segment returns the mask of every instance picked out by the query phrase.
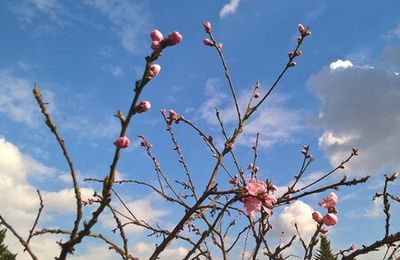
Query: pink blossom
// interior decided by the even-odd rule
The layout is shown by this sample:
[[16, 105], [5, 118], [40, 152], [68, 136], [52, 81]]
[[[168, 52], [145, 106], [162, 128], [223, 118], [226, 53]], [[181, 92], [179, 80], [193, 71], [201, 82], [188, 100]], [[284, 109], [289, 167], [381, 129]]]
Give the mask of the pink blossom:
[[151, 47], [152, 49], [156, 51], [160, 51], [162, 49], [162, 45], [161, 43], [163, 42], [157, 41], [153, 41]]
[[178, 44], [182, 40], [182, 36], [179, 32], [175, 31], [171, 33], [170, 33], [167, 39], [166, 40], [167, 44], [170, 46]]
[[114, 143], [114, 145], [115, 145], [120, 149], [128, 147], [130, 144], [130, 140], [125, 136], [121, 136], [123, 137], [119, 137]]
[[136, 110], [134, 110], [138, 113], [140, 113], [148, 111], [151, 107], [151, 105], [149, 101], [143, 101], [138, 105], [136, 106]]
[[209, 47], [214, 46], [214, 44], [212, 40], [208, 38], [207, 38], [203, 40], [203, 43], [207, 46], [211, 46]]
[[303, 34], [307, 31], [306, 30], [303, 24], [298, 24], [298, 29], [301, 34]]
[[398, 176], [399, 175], [398, 172], [394, 172], [389, 178], [389, 180], [394, 181]]
[[210, 22], [209, 21], [205, 21], [203, 24], [204, 28], [206, 32], [207, 33], [211, 33], [211, 29], [212, 27]]
[[260, 211], [261, 209], [262, 204], [260, 200], [254, 197], [245, 197], [243, 200], [244, 206], [248, 215], [252, 218], [254, 218], [254, 212], [256, 211]]
[[273, 195], [277, 190], [277, 186], [272, 184], [268, 187], [268, 192]]
[[220, 50], [221, 49], [223, 48], [223, 44], [222, 43], [218, 43], [217, 46]]
[[152, 64], [149, 69], [149, 73], [151, 77], [154, 77], [158, 75], [161, 69], [161, 66], [158, 64]]
[[159, 30], [153, 30], [150, 34], [150, 36], [153, 42], [155, 41], [160, 42], [164, 39], [163, 35], [162, 34]]
[[328, 226], [333, 226], [337, 224], [338, 220], [337, 216], [335, 214], [331, 213], [327, 213], [323, 218], [323, 223]]
[[356, 250], [357, 248], [357, 246], [353, 243], [352, 243], [349, 249], [350, 250]]
[[326, 208], [332, 208], [336, 207], [337, 201], [338, 203], [338, 198], [336, 194], [333, 192], [330, 193], [330, 194], [321, 201], [318, 203], [321, 207]]
[[313, 220], [320, 224], [324, 223], [323, 222], [323, 217], [321, 213], [317, 211], [314, 211], [312, 214], [312, 216]]
[[329, 232], [329, 229], [325, 228], [321, 228], [320, 232], [323, 234], [325, 234]]
[[262, 195], [265, 193], [267, 186], [265, 182], [259, 181], [255, 178], [251, 178], [249, 181], [247, 186], [246, 187], [248, 194], [255, 196]]
[[247, 167], [248, 170], [252, 170], [254, 166], [253, 163], [249, 163]]
[[268, 207], [266, 208], [272, 209], [274, 205], [275, 205], [277, 201], [275, 197], [275, 196], [267, 194], [262, 197], [263, 206]]
[[254, 98], [259, 98], [260, 97], [260, 93], [256, 91], [254, 94]]

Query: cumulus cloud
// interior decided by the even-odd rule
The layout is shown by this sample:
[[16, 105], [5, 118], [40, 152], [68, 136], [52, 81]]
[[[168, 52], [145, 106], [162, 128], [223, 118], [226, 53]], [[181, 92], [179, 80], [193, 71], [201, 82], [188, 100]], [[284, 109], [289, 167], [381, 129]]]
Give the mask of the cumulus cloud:
[[348, 174], [356, 175], [381, 173], [387, 169], [398, 169], [400, 165], [398, 149], [400, 142], [398, 135], [398, 129], [400, 129], [400, 119], [398, 115], [400, 111], [398, 103], [400, 96], [400, 75], [381, 69], [368, 66], [360, 66], [352, 64], [350, 60], [337, 60], [310, 77], [307, 84], [315, 93], [321, 102], [320, 116], [316, 123], [325, 131], [319, 139], [319, 144], [326, 152], [332, 165], [336, 165], [349, 155], [352, 147], [359, 147], [359, 156], [350, 162], [346, 168]]
[[[277, 142], [292, 142], [296, 140], [295, 135], [299, 133], [303, 128], [304, 122], [300, 121], [305, 114], [301, 111], [287, 108], [285, 105], [288, 97], [275, 93], [272, 98], [268, 100], [265, 104], [261, 105], [255, 114], [253, 114], [253, 119], [249, 120], [245, 127], [243, 132], [237, 142], [238, 144], [247, 145], [254, 143], [256, 134], [262, 129], [264, 130], [260, 133], [260, 139], [259, 143], [260, 147], [265, 148], [269, 147]], [[227, 128], [236, 126], [237, 120], [237, 116], [233, 102], [231, 97], [221, 90], [219, 79], [209, 79], [206, 83], [206, 92], [208, 95], [208, 100], [201, 105], [199, 111], [200, 117], [207, 121], [208, 124], [218, 129], [219, 124], [215, 115], [215, 109], [218, 108], [223, 121]], [[238, 99], [242, 112], [247, 105], [250, 96], [253, 90], [246, 90], [239, 93]]]
[[224, 18], [226, 16], [230, 14], [234, 14], [239, 6], [240, 0], [230, 0], [229, 3], [225, 4], [222, 9], [221, 9], [219, 14], [220, 18]]
[[316, 227], [316, 223], [312, 218], [313, 209], [309, 205], [299, 200], [284, 208], [277, 218], [277, 222], [275, 226], [279, 227], [279, 232], [283, 232], [285, 237], [290, 237], [297, 234], [295, 227], [295, 222], [298, 225], [300, 233], [304, 239], [309, 240], [312, 235], [315, 231]]
[[87, 0], [86, 3], [90, 6], [94, 7], [102, 13], [109, 19], [120, 36], [122, 46], [128, 50], [134, 52], [138, 51], [140, 36], [144, 35], [148, 28], [149, 24], [149, 16], [147, 11], [138, 1], [124, 0]]
[[[28, 181], [28, 179], [35, 179], [53, 175], [56, 170], [43, 164], [28, 156], [20, 152], [18, 148], [11, 143], [7, 142], [4, 138], [0, 137], [0, 197], [1, 205], [0, 214], [25, 238], [36, 216], [39, 205], [39, 201], [36, 189]], [[75, 200], [73, 191], [69, 189], [65, 189], [52, 192], [44, 190], [41, 191], [45, 206], [39, 225], [51, 219], [54, 212], [72, 213], [75, 208]], [[55, 236], [49, 237], [45, 236], [38, 239], [32, 239], [32, 248], [38, 255], [39, 259], [50, 259], [54, 257], [59, 249], [56, 241], [60, 238]], [[5, 242], [12, 252], [18, 252], [18, 259], [30, 259], [27, 254], [22, 252], [22, 248], [17, 241], [9, 232]], [[86, 189], [82, 189], [83, 200], [93, 194], [93, 190]]]

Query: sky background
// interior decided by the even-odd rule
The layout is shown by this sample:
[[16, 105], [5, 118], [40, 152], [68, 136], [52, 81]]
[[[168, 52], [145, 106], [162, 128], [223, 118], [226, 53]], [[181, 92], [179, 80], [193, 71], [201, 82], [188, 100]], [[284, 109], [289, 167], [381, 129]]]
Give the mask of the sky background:
[[[302, 160], [300, 151], [303, 144], [311, 144], [311, 152], [316, 159], [303, 183], [310, 182], [344, 159], [354, 147], [358, 147], [360, 155], [328, 181], [337, 181], [345, 174], [351, 177], [371, 175], [370, 181], [358, 187], [339, 190], [339, 223], [328, 233], [335, 249], [345, 249], [352, 243], [369, 244], [384, 235], [384, 219], [379, 201], [371, 202], [372, 195], [383, 187], [383, 174], [400, 169], [400, 109], [398, 103], [400, 99], [400, 2], [396, 0], [378, 1], [321, 1], [315, 0], [293, 1], [271, 1], [267, 0], [195, 1], [88, 0], [80, 1], [33, 0], [20, 1], [2, 0], [0, 6], [0, 213], [26, 237], [36, 215], [38, 204], [36, 189], [41, 189], [46, 209], [38, 226], [70, 228], [75, 207], [67, 165], [54, 138], [47, 128], [31, 93], [34, 83], [38, 84], [76, 165], [83, 193], [86, 198], [102, 186], [83, 182], [85, 177], [103, 178], [107, 172], [114, 150], [113, 142], [119, 134], [119, 125], [114, 115], [117, 110], [126, 111], [133, 96], [133, 85], [143, 71], [144, 57], [151, 53], [149, 32], [156, 28], [166, 35], [173, 30], [181, 32], [184, 40], [177, 46], [166, 49], [158, 62], [162, 67], [161, 72], [145, 89], [142, 99], [151, 101], [151, 110], [138, 116], [129, 128], [128, 135], [135, 144], [123, 152], [118, 171], [119, 178], [133, 178], [154, 183], [155, 177], [152, 164], [138, 144], [136, 136], [142, 132], [152, 143], [161, 166], [172, 180], [183, 176], [159, 109], [173, 109], [194, 122], [221, 143], [213, 110], [218, 107], [228, 130], [234, 126], [235, 114], [220, 62], [214, 50], [201, 44], [206, 35], [201, 22], [210, 19], [216, 40], [223, 43], [223, 50], [241, 103], [245, 104], [256, 81], [260, 80], [262, 94], [267, 90], [287, 61], [287, 52], [295, 48], [298, 22], [311, 26], [312, 36], [305, 41], [302, 55], [271, 97], [247, 126], [235, 147], [241, 166], [245, 167], [252, 159], [251, 147], [257, 132], [261, 134], [259, 162], [260, 178], [268, 178], [281, 187], [290, 183]], [[127, 185], [117, 188], [138, 215], [152, 223], [159, 222], [171, 227], [179, 216], [174, 208], [143, 187]], [[214, 161], [199, 137], [183, 124], [174, 127], [195, 181], [201, 189]], [[273, 218], [276, 231], [293, 232], [293, 222], [302, 223], [304, 235], [312, 231], [311, 211], [320, 207], [316, 204], [328, 192], [276, 210]], [[71, 259], [120, 259], [99, 242], [88, 239]], [[128, 230], [133, 255], [146, 258], [153, 248], [155, 239], [146, 237], [147, 233], [136, 228]], [[51, 259], [57, 251], [56, 241], [62, 237], [44, 236], [31, 242], [34, 250], [44, 259]], [[185, 243], [174, 243], [162, 259], [173, 259], [186, 253]], [[107, 233], [113, 227], [112, 218], [106, 213], [94, 230]], [[392, 205], [392, 231], [400, 229], [398, 206]], [[22, 252], [20, 247], [10, 235], [8, 239], [11, 250]], [[225, 177], [220, 177], [221, 187], [229, 187]], [[391, 184], [390, 191], [399, 191], [399, 184]], [[25, 259], [28, 255], [20, 253], [19, 259]], [[371, 255], [359, 259], [376, 259]], [[279, 232], [270, 238], [279, 239]]]

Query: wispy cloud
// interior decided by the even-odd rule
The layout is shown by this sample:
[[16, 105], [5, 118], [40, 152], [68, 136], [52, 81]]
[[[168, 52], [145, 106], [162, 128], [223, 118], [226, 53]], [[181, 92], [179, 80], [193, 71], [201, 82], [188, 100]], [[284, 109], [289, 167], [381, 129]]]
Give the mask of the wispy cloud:
[[241, 0], [230, 0], [229, 3], [225, 4], [222, 9], [221, 9], [219, 14], [220, 18], [223, 18], [228, 15], [233, 14], [235, 13], [239, 5], [240, 1]]
[[140, 51], [139, 39], [146, 33], [150, 25], [150, 20], [148, 12], [138, 1], [120, 0], [87, 0], [86, 3], [90, 6], [94, 7], [107, 17], [113, 25], [114, 28], [120, 36], [122, 46], [128, 50], [134, 52]]
[[[256, 134], [260, 132], [261, 129], [259, 145], [263, 148], [267, 148], [277, 142], [291, 142], [296, 141], [296, 135], [300, 133], [304, 127], [304, 123], [300, 120], [304, 116], [304, 112], [298, 110], [294, 110], [286, 107], [287, 96], [275, 93], [273, 97], [265, 104], [261, 105], [253, 117], [246, 125], [242, 134], [238, 140], [238, 144], [247, 145], [254, 143]], [[215, 115], [215, 109], [218, 108], [225, 126], [228, 130], [236, 125], [237, 117], [233, 102], [229, 95], [221, 90], [221, 82], [217, 79], [209, 79], [206, 83], [206, 93], [211, 93], [208, 98], [200, 107], [198, 111], [200, 115], [207, 123], [218, 129], [219, 125]], [[244, 110], [251, 95], [252, 91], [251, 89], [240, 91], [238, 99], [242, 111]]]
[[[33, 82], [28, 79], [14, 75], [14, 74], [7, 70], [0, 70], [0, 113], [12, 120], [19, 123], [22, 123], [29, 126], [37, 126], [39, 122], [40, 118], [39, 110], [32, 94]], [[47, 90], [43, 90], [43, 93], [46, 98], [46, 101], [54, 104], [53, 99], [53, 93]], [[54, 109], [55, 105], [52, 105], [52, 109]]]

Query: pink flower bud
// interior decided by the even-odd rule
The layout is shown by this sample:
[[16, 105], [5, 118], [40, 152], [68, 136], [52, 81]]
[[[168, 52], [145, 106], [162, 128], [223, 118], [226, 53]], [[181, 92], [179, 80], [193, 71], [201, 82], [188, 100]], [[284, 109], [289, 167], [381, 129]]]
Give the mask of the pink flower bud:
[[223, 44], [222, 43], [218, 43], [217, 46], [220, 50], [221, 49], [223, 48]]
[[230, 142], [225, 144], [225, 148], [227, 151], [231, 151], [233, 149], [234, 145], [234, 144]]
[[156, 51], [160, 51], [162, 49], [162, 45], [160, 41], [153, 41], [151, 47], [152, 49]]
[[149, 101], [143, 101], [138, 105], [136, 107], [136, 113], [140, 113], [148, 111], [151, 107], [151, 105]]
[[210, 46], [210, 47], [214, 46], [214, 44], [212, 40], [208, 38], [207, 38], [203, 40], [203, 42], [206, 46]]
[[204, 28], [206, 32], [207, 33], [211, 33], [211, 27], [212, 29], [211, 24], [209, 21], [205, 21], [203, 24]]
[[323, 234], [325, 234], [329, 232], [329, 229], [325, 228], [323, 228], [319, 231]]
[[291, 51], [288, 52], [288, 57], [291, 58], [293, 58], [294, 57], [294, 53]]
[[312, 216], [313, 220], [320, 224], [324, 223], [323, 222], [323, 217], [321, 213], [317, 211], [314, 211], [312, 214]]
[[256, 91], [254, 94], [254, 98], [259, 98], [260, 97], [260, 93]]
[[249, 163], [247, 167], [248, 170], [252, 170], [254, 166], [253, 167], [253, 163]]
[[161, 69], [161, 66], [157, 64], [152, 64], [149, 69], [149, 73], [151, 77], [154, 77], [158, 75]]
[[349, 249], [350, 250], [356, 250], [357, 248], [357, 246], [353, 243], [352, 243]]
[[301, 50], [297, 50], [295, 54], [296, 56], [300, 56], [302, 53], [302, 51]]
[[288, 67], [292, 67], [296, 66], [296, 62], [291, 62], [288, 66]]
[[114, 143], [114, 145], [115, 145], [120, 149], [128, 147], [130, 144], [130, 140], [125, 136], [121, 136], [123, 137], [119, 137]]
[[388, 179], [391, 181], [394, 181], [398, 176], [399, 175], [398, 172], [394, 172]]
[[167, 44], [170, 46], [172, 46], [177, 44], [182, 41], [182, 36], [179, 32], [175, 31], [171, 33], [170, 33], [167, 39], [166, 40]]
[[300, 33], [300, 34], [304, 34], [306, 31], [306, 30], [303, 24], [298, 24], [298, 29]]
[[323, 218], [323, 223], [328, 226], [333, 226], [337, 224], [338, 220], [337, 216], [335, 214], [331, 213], [327, 213]]
[[159, 30], [153, 30], [150, 34], [150, 36], [153, 42], [155, 41], [160, 42], [164, 39], [163, 35], [162, 34]]

